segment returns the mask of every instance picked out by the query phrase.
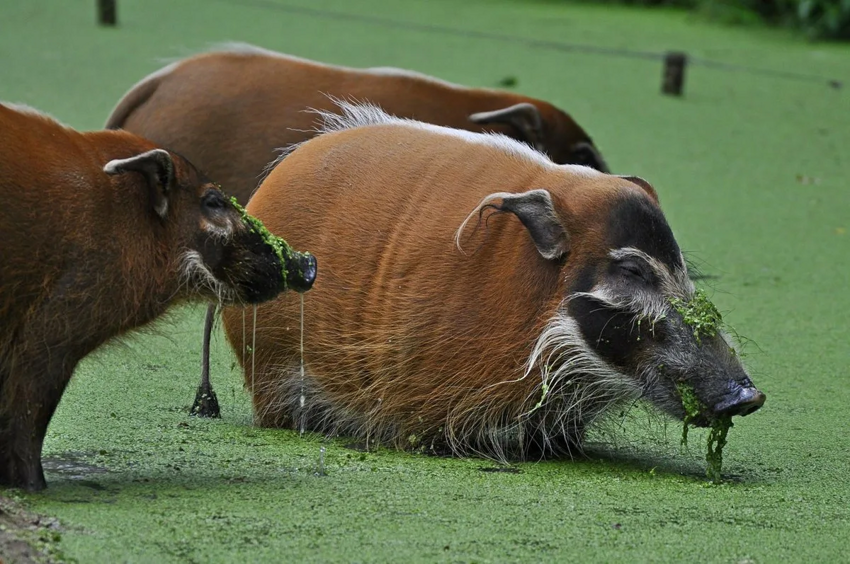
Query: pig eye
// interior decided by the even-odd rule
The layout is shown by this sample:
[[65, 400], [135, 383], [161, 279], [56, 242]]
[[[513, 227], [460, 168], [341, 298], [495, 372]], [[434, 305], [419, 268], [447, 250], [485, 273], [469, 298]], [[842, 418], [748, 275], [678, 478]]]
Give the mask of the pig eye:
[[206, 208], [218, 210], [222, 209], [227, 205], [224, 199], [218, 192], [210, 190], [203, 196], [202, 201], [203, 204]]
[[644, 273], [643, 269], [636, 262], [627, 260], [619, 262], [617, 266], [622, 273], [628, 277], [640, 279], [645, 282], [648, 282], [647, 276]]

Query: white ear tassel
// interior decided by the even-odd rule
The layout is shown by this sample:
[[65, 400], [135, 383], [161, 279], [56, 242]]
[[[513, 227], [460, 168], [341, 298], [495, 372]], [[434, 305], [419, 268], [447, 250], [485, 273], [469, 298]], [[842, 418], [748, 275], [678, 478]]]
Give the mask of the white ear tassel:
[[115, 159], [110, 161], [104, 166], [103, 171], [108, 174], [113, 175], [122, 173], [129, 170], [142, 171], [146, 164], [152, 161], [156, 161], [161, 159], [165, 159], [170, 162], [171, 158], [168, 152], [162, 149], [153, 149], [125, 159]]

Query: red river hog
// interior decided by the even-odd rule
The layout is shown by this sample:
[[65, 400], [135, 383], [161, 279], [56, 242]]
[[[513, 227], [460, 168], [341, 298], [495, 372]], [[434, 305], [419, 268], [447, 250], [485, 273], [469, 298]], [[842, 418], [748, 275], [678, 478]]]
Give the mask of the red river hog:
[[219, 300], [225, 303], [260, 303], [289, 287], [306, 291], [315, 276], [315, 258], [293, 251], [232, 202], [185, 159], [129, 132], [118, 131], [77, 132], [27, 107], [0, 104], [0, 242], [0, 485], [36, 490], [46, 487], [40, 455], [47, 427], [78, 361], [107, 341], [155, 319], [172, 305], [191, 299]]
[[720, 417], [748, 414], [764, 403], [722, 329], [696, 330], [681, 312], [698, 297], [679, 248], [651, 186], [640, 178], [608, 175], [584, 166], [558, 165], [530, 147], [502, 135], [472, 133], [391, 117], [374, 106], [341, 104], [342, 115], [325, 113], [325, 133], [297, 147], [270, 172], [247, 208], [274, 230], [287, 229], [294, 244], [310, 248], [322, 259], [323, 276], [305, 301], [302, 374], [300, 362], [299, 300], [286, 294], [258, 307], [255, 336], [248, 315], [248, 343], [244, 342], [242, 313], [226, 307], [223, 316], [227, 337], [240, 359], [261, 425], [343, 434], [378, 443], [513, 460], [580, 453], [587, 427], [614, 405], [643, 398], [674, 417], [685, 418], [683, 389], [697, 397], [699, 413], [687, 415], [692, 423], [706, 425]]

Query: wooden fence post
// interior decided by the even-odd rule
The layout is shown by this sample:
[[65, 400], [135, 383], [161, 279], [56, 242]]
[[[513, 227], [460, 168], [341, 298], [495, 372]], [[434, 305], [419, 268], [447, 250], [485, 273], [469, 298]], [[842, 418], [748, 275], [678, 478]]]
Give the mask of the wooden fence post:
[[116, 6], [116, 0], [97, 0], [98, 18], [100, 25], [109, 26], [115, 26], [117, 21]]
[[681, 96], [683, 90], [685, 74], [685, 70], [687, 63], [687, 55], [682, 52], [669, 52], [665, 54], [662, 84], [662, 93], [675, 96]]

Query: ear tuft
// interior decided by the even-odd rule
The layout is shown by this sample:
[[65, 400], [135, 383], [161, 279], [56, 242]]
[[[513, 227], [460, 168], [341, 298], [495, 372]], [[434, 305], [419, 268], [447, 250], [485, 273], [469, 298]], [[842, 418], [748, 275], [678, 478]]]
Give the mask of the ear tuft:
[[468, 222], [476, 213], [480, 217], [487, 208], [494, 209], [500, 212], [511, 212], [518, 218], [528, 231], [538, 251], [545, 259], [552, 260], [560, 259], [569, 252], [569, 237], [556, 212], [549, 192], [543, 188], [520, 193], [513, 193], [503, 192], [491, 194], [482, 200], [462, 224], [458, 231], [456, 238], [459, 244], [460, 235]]
[[493, 123], [506, 124], [512, 126], [520, 132], [524, 140], [537, 150], [541, 151], [545, 148], [543, 144], [543, 121], [538, 108], [530, 103], [524, 102], [505, 108], [487, 112], [480, 112], [469, 115], [469, 120], [475, 123], [484, 125]]
[[163, 149], [153, 149], [130, 158], [110, 160], [103, 168], [104, 172], [109, 175], [117, 175], [129, 172], [138, 172], [144, 174], [149, 185], [152, 205], [157, 215], [164, 219], [167, 214], [169, 193], [173, 185], [175, 176], [174, 171], [174, 165], [171, 155]]
[[659, 199], [657, 193], [654, 188], [649, 182], [642, 178], [637, 176], [620, 176], [618, 177], [629, 181], [636, 185], [645, 191], [656, 204], [659, 203]]

